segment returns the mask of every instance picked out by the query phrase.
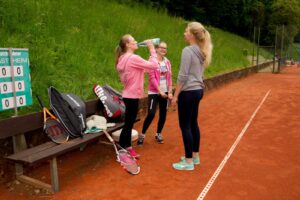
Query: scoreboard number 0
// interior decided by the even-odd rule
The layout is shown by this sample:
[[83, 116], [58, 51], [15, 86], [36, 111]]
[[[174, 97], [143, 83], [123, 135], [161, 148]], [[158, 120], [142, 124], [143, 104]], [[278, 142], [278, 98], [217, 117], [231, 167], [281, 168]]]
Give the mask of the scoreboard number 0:
[[5, 77], [7, 73], [6, 72], [6, 68], [3, 67], [1, 71], [3, 76]]

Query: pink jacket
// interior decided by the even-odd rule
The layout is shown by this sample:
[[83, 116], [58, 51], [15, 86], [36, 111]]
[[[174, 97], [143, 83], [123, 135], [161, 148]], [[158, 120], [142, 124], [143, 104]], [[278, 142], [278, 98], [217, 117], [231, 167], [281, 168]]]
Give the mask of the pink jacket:
[[[157, 89], [160, 83], [160, 68], [153, 70], [149, 73], [149, 81], [148, 90], [155, 93], [158, 93], [158, 91]], [[169, 92], [172, 87], [172, 76], [171, 65], [170, 61], [166, 58], [164, 58], [164, 60], [167, 66], [168, 70], [166, 77], [167, 81], [167, 88]]]
[[149, 72], [160, 67], [159, 66], [157, 59], [157, 55], [154, 49], [150, 51], [151, 57], [150, 55], [149, 61], [145, 60], [136, 54], [126, 53], [118, 58], [117, 69], [119, 73], [122, 84], [123, 83], [124, 87], [122, 93], [122, 97], [127, 98], [139, 98], [143, 97], [144, 93], [144, 73], [145, 71]]

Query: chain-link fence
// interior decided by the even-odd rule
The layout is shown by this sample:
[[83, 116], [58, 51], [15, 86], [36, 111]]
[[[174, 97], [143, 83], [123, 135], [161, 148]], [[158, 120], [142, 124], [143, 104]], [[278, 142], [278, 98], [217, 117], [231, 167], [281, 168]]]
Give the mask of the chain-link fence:
[[273, 60], [273, 65], [272, 70], [271, 68], [272, 73], [280, 73], [281, 68], [288, 63], [294, 63], [298, 58], [300, 63], [300, 44], [295, 44], [291, 43], [288, 37], [287, 31], [284, 25], [274, 27], [270, 32], [269, 27], [254, 27], [253, 34], [253, 40], [252, 38], [253, 43], [252, 64], [254, 66], [258, 66], [258, 64], [264, 62], [268, 61]]

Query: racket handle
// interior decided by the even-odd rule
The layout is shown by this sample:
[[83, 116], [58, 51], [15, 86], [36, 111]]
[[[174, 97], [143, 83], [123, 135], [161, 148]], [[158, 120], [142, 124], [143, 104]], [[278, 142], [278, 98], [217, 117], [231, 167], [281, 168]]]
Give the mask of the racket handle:
[[112, 137], [110, 135], [106, 130], [103, 130], [103, 131], [108, 139], [109, 139], [110, 142], [114, 143], [114, 141]]
[[42, 108], [44, 108], [44, 105], [41, 99], [37, 94], [36, 97], [37, 98], [39, 103]]

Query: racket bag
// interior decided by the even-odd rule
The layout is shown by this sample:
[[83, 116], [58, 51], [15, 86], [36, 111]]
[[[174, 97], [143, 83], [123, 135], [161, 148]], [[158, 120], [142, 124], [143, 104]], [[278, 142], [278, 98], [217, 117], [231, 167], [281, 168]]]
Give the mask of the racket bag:
[[86, 109], [84, 101], [81, 100], [77, 95], [69, 93], [62, 93], [62, 97], [68, 102], [70, 106], [73, 110], [75, 114], [79, 119], [82, 127], [84, 131], [86, 128]]
[[61, 123], [69, 134], [71, 138], [82, 137], [83, 133], [86, 128], [86, 116], [85, 103], [77, 96], [73, 94], [63, 93], [61, 93], [56, 89], [52, 86], [48, 88], [48, 93], [50, 104], [50, 106], [54, 113], [58, 118]]
[[110, 121], [116, 121], [121, 120], [122, 122], [125, 118], [125, 105], [123, 101], [122, 96], [119, 92], [110, 86], [108, 85], [103, 86], [97, 85], [94, 86], [94, 91], [100, 100], [100, 101], [103, 106], [103, 111], [106, 118], [110, 119]]

